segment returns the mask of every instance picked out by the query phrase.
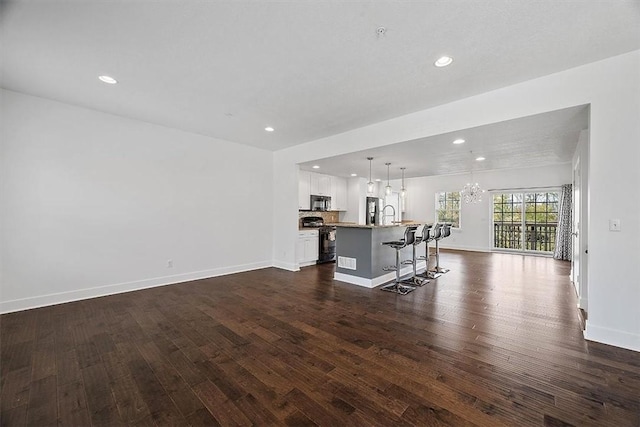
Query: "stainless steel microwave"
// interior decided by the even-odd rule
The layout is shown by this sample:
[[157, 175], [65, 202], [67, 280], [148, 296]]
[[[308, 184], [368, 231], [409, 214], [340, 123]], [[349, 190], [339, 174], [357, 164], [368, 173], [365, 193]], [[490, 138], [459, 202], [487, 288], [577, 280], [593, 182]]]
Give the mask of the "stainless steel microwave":
[[312, 211], [329, 211], [331, 208], [331, 196], [310, 195], [310, 206]]

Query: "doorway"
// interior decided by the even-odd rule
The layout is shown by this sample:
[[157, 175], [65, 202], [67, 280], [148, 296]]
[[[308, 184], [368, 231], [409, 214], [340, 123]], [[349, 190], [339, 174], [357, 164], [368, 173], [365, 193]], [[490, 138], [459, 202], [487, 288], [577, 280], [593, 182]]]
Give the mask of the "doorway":
[[580, 135], [577, 149], [572, 162], [573, 214], [573, 249], [571, 279], [575, 287], [578, 300], [578, 306], [582, 311], [585, 318], [588, 307], [588, 248], [589, 216], [588, 201], [589, 151], [589, 130], [583, 130]]
[[532, 189], [528, 191], [494, 193], [492, 198], [493, 206], [493, 249], [546, 254], [552, 254], [555, 248], [556, 233], [558, 221], [559, 201], [559, 189], [536, 191]]

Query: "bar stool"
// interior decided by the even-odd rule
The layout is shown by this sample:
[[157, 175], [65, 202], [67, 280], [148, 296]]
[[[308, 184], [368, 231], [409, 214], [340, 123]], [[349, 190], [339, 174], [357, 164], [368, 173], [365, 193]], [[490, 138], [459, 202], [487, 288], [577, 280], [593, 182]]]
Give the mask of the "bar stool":
[[441, 275], [450, 271], [449, 269], [441, 268], [439, 264], [439, 241], [449, 236], [451, 232], [451, 224], [446, 223], [442, 224], [441, 231], [439, 237], [435, 239], [436, 245], [435, 244], [436, 254], [436, 265], [432, 271], [435, 274]]
[[[420, 260], [426, 260], [426, 268], [424, 272], [418, 275], [429, 279], [434, 279], [438, 278], [441, 274], [433, 270], [429, 270], [430, 252], [429, 247], [429, 243], [436, 240], [441, 238], [443, 224], [436, 223], [431, 226], [430, 225], [428, 238], [426, 240], [422, 239], [425, 241], [425, 255], [418, 258]], [[423, 237], [425, 232], [423, 230]]]
[[[422, 256], [417, 257], [416, 254], [417, 251], [416, 248], [418, 246], [423, 242], [427, 242], [430, 237], [430, 233], [431, 225], [427, 224], [422, 228], [421, 235], [416, 235], [412, 246], [412, 259], [404, 261], [403, 264], [411, 264], [413, 267], [413, 284], [417, 286], [423, 286], [430, 282], [425, 278], [421, 277], [417, 272], [417, 262], [421, 260], [426, 258]], [[428, 268], [428, 260], [427, 262], [427, 270]]]
[[413, 245], [415, 238], [415, 233], [417, 229], [417, 226], [408, 226], [405, 230], [403, 239], [396, 241], [382, 242], [381, 244], [395, 249], [396, 253], [396, 259], [395, 266], [390, 266], [382, 268], [385, 271], [396, 271], [396, 279], [391, 283], [382, 287], [381, 290], [398, 293], [398, 294], [405, 295], [417, 288], [413, 284], [413, 276], [407, 279], [401, 280], [401, 269], [400, 250], [409, 245]]

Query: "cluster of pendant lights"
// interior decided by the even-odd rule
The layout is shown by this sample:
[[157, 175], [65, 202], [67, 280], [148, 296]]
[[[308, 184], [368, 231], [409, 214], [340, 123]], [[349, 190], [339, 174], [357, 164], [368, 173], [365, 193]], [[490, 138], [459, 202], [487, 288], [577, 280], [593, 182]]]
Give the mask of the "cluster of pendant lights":
[[[375, 184], [372, 179], [372, 163], [373, 157], [367, 157], [367, 160], [369, 160], [370, 166], [369, 177], [369, 181], [367, 184], [367, 193], [372, 194], [375, 189]], [[390, 196], [393, 190], [390, 184], [390, 162], [386, 162], [385, 164], [387, 167], [387, 184], [385, 188], [385, 195]], [[404, 199], [406, 196], [406, 191], [404, 179], [404, 175], [405, 167], [401, 167], [402, 173], [402, 186], [400, 192], [400, 196]]]

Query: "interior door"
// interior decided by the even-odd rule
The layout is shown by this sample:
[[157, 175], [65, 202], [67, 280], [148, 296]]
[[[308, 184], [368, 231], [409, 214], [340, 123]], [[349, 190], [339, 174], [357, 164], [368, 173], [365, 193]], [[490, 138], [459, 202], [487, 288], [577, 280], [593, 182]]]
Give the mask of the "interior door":
[[572, 185], [573, 191], [572, 199], [573, 205], [572, 232], [572, 281], [576, 289], [576, 291], [579, 301], [581, 296], [580, 275], [580, 259], [581, 255], [580, 250], [580, 233], [581, 198], [581, 175], [580, 160], [578, 157], [573, 169], [573, 181]]

